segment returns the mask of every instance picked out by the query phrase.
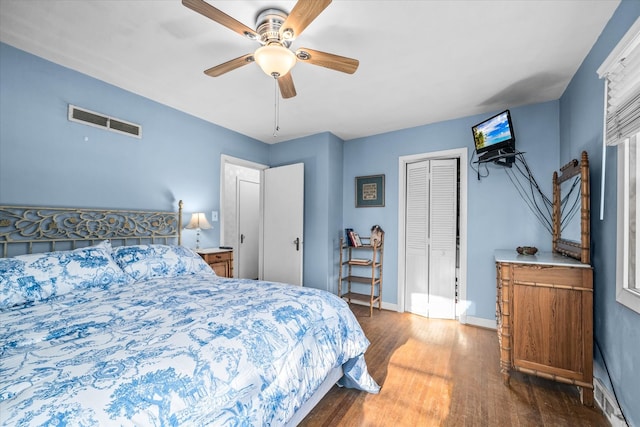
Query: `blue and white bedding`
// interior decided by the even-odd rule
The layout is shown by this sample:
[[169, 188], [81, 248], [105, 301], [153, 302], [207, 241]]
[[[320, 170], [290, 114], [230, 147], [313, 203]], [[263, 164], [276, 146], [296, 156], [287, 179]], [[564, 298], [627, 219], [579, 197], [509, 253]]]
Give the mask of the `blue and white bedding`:
[[[376, 394], [380, 388], [369, 375], [363, 355], [369, 343], [346, 303], [330, 293], [314, 289], [260, 281], [219, 278], [192, 253], [181, 254], [182, 249], [146, 245], [113, 249], [113, 258], [97, 262], [70, 253], [21, 258], [0, 259], [0, 299], [12, 298], [0, 311], [0, 425], [64, 425], [75, 426], [110, 425], [284, 425], [320, 385], [331, 368], [343, 366], [345, 374], [340, 383]], [[85, 268], [98, 268], [100, 280], [74, 280]], [[51, 277], [33, 277], [33, 269], [54, 269]], [[20, 304], [13, 288], [26, 283]], [[61, 274], [73, 282], [72, 287], [58, 282]], [[62, 274], [54, 259], [65, 265]], [[124, 280], [122, 270], [132, 280]], [[169, 261], [157, 262], [161, 256]], [[73, 272], [66, 271], [75, 263]]]

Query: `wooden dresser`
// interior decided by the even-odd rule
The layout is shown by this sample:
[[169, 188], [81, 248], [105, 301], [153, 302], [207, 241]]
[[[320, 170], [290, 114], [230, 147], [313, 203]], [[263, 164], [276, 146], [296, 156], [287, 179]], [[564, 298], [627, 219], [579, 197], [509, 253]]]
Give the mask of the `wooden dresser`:
[[213, 248], [209, 249], [198, 249], [197, 251], [207, 263], [208, 263], [218, 276], [232, 278], [233, 276], [233, 249], [228, 249]]
[[573, 384], [580, 387], [582, 404], [593, 406], [593, 272], [591, 266], [574, 259], [550, 252], [533, 255], [518, 255], [515, 250], [501, 250], [495, 252], [497, 275], [497, 325], [501, 357], [500, 364], [504, 381], [508, 384], [511, 369], [565, 383]]

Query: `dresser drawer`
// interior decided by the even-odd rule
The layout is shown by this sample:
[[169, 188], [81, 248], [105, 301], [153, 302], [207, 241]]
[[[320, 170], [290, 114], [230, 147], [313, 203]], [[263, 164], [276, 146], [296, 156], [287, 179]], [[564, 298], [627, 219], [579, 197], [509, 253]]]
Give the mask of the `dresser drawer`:
[[232, 259], [232, 254], [231, 250], [226, 252], [201, 254], [205, 261], [210, 264], [213, 263], [218, 262], [227, 261]]
[[201, 256], [214, 271], [218, 276], [231, 278], [233, 275], [233, 250], [206, 250], [206, 249], [199, 252]]
[[585, 280], [585, 278], [590, 277], [592, 273], [590, 268], [582, 268], [566, 267], [543, 265], [514, 265], [512, 271], [512, 279], [515, 284], [534, 284], [542, 286], [546, 286], [551, 285], [557, 287], [563, 286], [590, 289], [592, 286], [590, 280]]

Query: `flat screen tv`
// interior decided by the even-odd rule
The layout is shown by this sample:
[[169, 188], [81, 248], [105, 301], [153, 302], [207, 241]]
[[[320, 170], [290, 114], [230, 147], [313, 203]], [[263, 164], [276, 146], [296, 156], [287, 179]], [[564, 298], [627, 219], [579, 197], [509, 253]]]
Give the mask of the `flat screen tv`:
[[512, 153], [515, 149], [515, 136], [512, 124], [509, 109], [502, 112], [479, 123], [472, 127], [473, 134], [476, 152], [480, 155], [487, 152], [496, 153], [500, 151], [507, 153]]

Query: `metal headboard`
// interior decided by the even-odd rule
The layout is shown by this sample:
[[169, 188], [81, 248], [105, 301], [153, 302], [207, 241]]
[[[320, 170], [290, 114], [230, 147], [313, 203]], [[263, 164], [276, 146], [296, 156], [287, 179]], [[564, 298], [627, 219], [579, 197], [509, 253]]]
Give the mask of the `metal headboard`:
[[27, 207], [11, 206], [0, 206], [0, 255], [4, 257], [29, 253], [71, 249], [92, 245], [99, 241], [108, 239], [115, 245], [126, 245], [148, 243], [161, 243], [168, 244], [176, 241], [181, 245], [182, 216], [183, 202], [179, 201], [178, 212], [167, 212], [87, 209], [81, 208]]

